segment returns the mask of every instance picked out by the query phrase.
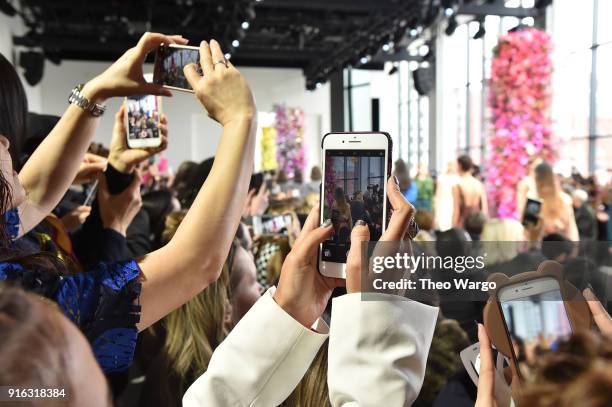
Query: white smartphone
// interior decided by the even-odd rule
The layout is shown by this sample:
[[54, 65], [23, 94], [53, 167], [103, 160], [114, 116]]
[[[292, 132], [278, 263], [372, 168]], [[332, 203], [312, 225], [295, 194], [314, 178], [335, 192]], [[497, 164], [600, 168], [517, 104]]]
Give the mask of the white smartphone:
[[161, 143], [161, 134], [159, 129], [161, 110], [161, 97], [153, 95], [138, 95], [125, 98], [125, 107], [126, 111], [125, 118], [125, 125], [127, 132], [127, 143], [129, 148], [137, 148], [158, 147]]
[[350, 245], [350, 236], [352, 228], [357, 220], [364, 220], [370, 228], [370, 241], [377, 241], [386, 228], [387, 210], [386, 183], [391, 167], [392, 140], [386, 132], [364, 132], [362, 133], [327, 133], [322, 140], [323, 158], [322, 170], [325, 175], [321, 186], [320, 215], [321, 223], [330, 218], [334, 227], [333, 235], [320, 245], [318, 256], [319, 271], [327, 277], [346, 278], [346, 260]]
[[154, 66], [153, 83], [161, 85], [167, 88], [184, 91], [194, 92], [183, 73], [183, 68], [187, 65], [192, 63], [196, 64], [199, 75], [203, 74], [200, 63], [199, 47], [170, 44], [161, 44], [156, 51]]
[[523, 360], [525, 355], [519, 353], [529, 344], [539, 344], [546, 343], [551, 350], [555, 349], [559, 341], [564, 339], [572, 334], [572, 328], [564, 302], [562, 298], [561, 291], [558, 281], [551, 277], [540, 277], [532, 280], [521, 282], [504, 287], [499, 290], [498, 297], [504, 319], [506, 331], [511, 340], [513, 355], [516, 361]]

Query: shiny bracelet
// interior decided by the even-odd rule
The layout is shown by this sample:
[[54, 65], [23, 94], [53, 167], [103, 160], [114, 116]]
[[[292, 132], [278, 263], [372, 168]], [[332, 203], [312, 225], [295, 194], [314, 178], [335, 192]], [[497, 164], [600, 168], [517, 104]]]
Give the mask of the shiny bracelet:
[[80, 84], [73, 88], [68, 98], [68, 102], [75, 105], [97, 117], [102, 116], [106, 109], [106, 106], [101, 104], [96, 103], [86, 98], [81, 92], [85, 84]]

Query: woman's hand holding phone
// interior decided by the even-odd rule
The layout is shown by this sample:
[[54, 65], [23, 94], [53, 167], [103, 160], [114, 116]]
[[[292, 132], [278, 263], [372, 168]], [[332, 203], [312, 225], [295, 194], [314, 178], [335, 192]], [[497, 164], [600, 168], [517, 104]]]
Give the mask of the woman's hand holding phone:
[[225, 57], [218, 42], [211, 39], [210, 44], [203, 40], [200, 46], [200, 63], [203, 73], [203, 77], [198, 74], [195, 64], [190, 64], [184, 67], [184, 74], [190, 85], [194, 90], [196, 96], [212, 118], [224, 126], [233, 121], [252, 120], [256, 114], [256, 109], [252, 93], [246, 80], [240, 73]]
[[317, 252], [319, 245], [330, 236], [333, 230], [331, 221], [327, 221], [320, 226], [319, 216], [320, 208], [315, 206], [311, 211], [301, 231], [283, 265], [277, 289], [274, 295], [274, 299], [286, 312], [303, 325], [308, 328], [321, 316], [335, 287], [344, 285], [344, 279], [326, 277], [320, 274], [317, 268], [318, 259]]
[[188, 40], [179, 35], [168, 35], [147, 32], [140, 39], [136, 46], [128, 50], [104, 72], [86, 84], [82, 92], [88, 99], [98, 102], [102, 102], [110, 97], [143, 94], [150, 94], [164, 96], [172, 96], [171, 91], [159, 85], [146, 82], [143, 76], [143, 65], [147, 55], [161, 44], [187, 44]]
[[126, 173], [130, 173], [136, 168], [138, 164], [163, 151], [167, 148], [168, 138], [167, 118], [165, 114], [161, 114], [159, 127], [161, 135], [161, 143], [158, 147], [146, 148], [129, 148], [127, 143], [125, 121], [124, 115], [126, 114], [125, 105], [123, 104], [115, 116], [115, 121], [113, 129], [113, 133], [110, 145], [110, 149], [108, 161], [112, 166], [120, 172]]
[[[399, 242], [407, 238], [411, 239], [414, 238], [414, 232], [410, 229], [414, 227], [414, 218], [415, 208], [409, 203], [401, 192], [399, 186], [395, 177], [390, 177], [387, 182], [387, 195], [393, 211], [387, 228], [379, 240], [379, 242]], [[361, 264], [362, 258], [362, 242], [369, 241], [370, 236], [368, 226], [364, 223], [358, 221], [353, 229], [351, 233], [351, 246], [347, 257], [346, 270], [347, 278], [346, 285], [348, 293], [362, 292]]]

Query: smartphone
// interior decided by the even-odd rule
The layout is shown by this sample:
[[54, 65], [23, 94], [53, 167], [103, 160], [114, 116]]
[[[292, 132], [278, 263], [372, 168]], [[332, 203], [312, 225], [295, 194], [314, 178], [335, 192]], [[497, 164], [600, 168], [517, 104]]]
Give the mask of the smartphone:
[[282, 215], [273, 215], [253, 216], [252, 222], [254, 234], [257, 235], [286, 235], [288, 232], [288, 228], [293, 221], [292, 215], [288, 214]]
[[96, 179], [92, 184], [85, 199], [83, 203], [84, 206], [91, 206], [96, 196], [97, 191], [98, 187], [98, 180]]
[[540, 209], [541, 211], [542, 202], [534, 199], [528, 198], [526, 203], [522, 221], [522, 225], [526, 225], [530, 223], [537, 224], [539, 217]]
[[139, 95], [137, 96], [130, 96], [125, 98], [125, 107], [126, 111], [125, 118], [125, 125], [127, 133], [127, 143], [129, 148], [158, 147], [161, 143], [161, 134], [159, 129], [161, 110], [161, 97], [153, 95]]
[[153, 83], [161, 85], [167, 88], [190, 92], [194, 92], [183, 73], [183, 68], [187, 65], [192, 63], [196, 64], [198, 73], [203, 75], [200, 63], [199, 47], [170, 44], [161, 44], [156, 51], [154, 66]]
[[522, 347], [517, 345], [521, 343], [526, 346], [544, 341], [548, 344], [549, 349], [554, 350], [559, 342], [572, 334], [572, 328], [564, 302], [562, 298], [559, 282], [551, 277], [541, 277], [507, 286], [500, 289], [498, 293], [498, 297], [504, 321], [506, 331], [513, 343], [512, 351], [515, 361], [522, 360], [525, 356], [518, 353]]
[[357, 220], [364, 220], [370, 228], [370, 240], [377, 241], [385, 230], [388, 210], [386, 194], [386, 182], [391, 170], [392, 140], [386, 132], [363, 132], [361, 133], [330, 133], [325, 135], [322, 141], [323, 157], [322, 169], [324, 176], [320, 201], [320, 215], [321, 223], [330, 218], [333, 225], [333, 235], [320, 245], [318, 256], [319, 271], [327, 277], [346, 278], [346, 260], [350, 245], [350, 236], [352, 228]]

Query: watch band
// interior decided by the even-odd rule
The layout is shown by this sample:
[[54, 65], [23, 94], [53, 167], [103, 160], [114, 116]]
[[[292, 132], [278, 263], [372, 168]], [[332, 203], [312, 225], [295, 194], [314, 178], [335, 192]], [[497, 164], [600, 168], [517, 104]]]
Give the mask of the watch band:
[[89, 100], [81, 94], [84, 84], [79, 84], [73, 88], [68, 98], [68, 102], [75, 105], [92, 114], [93, 116], [98, 117], [104, 114], [106, 107], [105, 105], [99, 104]]

